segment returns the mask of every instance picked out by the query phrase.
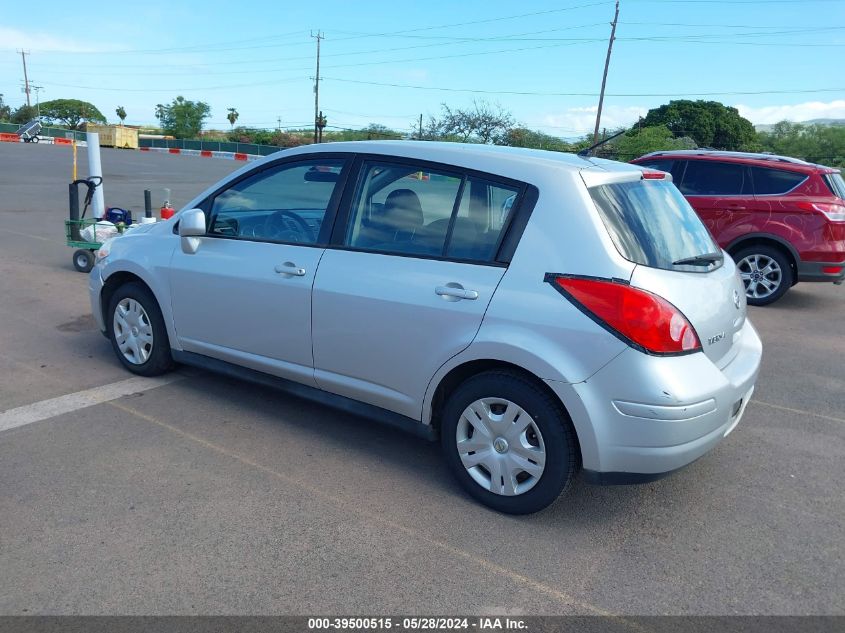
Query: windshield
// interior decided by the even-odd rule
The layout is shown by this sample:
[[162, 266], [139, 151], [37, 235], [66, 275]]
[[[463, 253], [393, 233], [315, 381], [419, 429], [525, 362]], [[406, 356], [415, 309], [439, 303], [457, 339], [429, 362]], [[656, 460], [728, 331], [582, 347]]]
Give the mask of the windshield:
[[[602, 185], [590, 188], [591, 195], [606, 227], [619, 253], [629, 261], [651, 267], [672, 270], [695, 270], [706, 272], [721, 264], [721, 251], [695, 212], [683, 196], [671, 182], [664, 180], [639, 180], [637, 181]], [[708, 260], [695, 262], [695, 258], [716, 253], [720, 255]]]

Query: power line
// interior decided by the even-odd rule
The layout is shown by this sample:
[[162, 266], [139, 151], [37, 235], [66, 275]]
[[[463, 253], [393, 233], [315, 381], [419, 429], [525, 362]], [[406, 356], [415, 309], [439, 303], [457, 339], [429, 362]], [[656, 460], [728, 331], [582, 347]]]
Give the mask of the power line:
[[[527, 13], [489, 18], [478, 20], [405, 29], [391, 32], [373, 33], [363, 33], [337, 39], [336, 41], [344, 41], [372, 37], [395, 36], [429, 30], [433, 30], [504, 21], [557, 13], [610, 4], [614, 0], [604, 0], [602, 1]], [[169, 54], [175, 52], [203, 52], [194, 50], [204, 45], [194, 45], [187, 47], [181, 47], [166, 49], [136, 49], [98, 52], [94, 51], [62, 51], [62, 54]], [[247, 50], [259, 48], [268, 48], [293, 45], [301, 45], [305, 42], [289, 43], [226, 48], [216, 48], [216, 52], [238, 50]], [[296, 31], [280, 36], [268, 36], [243, 40], [238, 40], [228, 43], [236, 43], [246, 41], [251, 42], [300, 34], [302, 31]]]
[[614, 1], [612, 0], [604, 0], [604, 1], [534, 12], [465, 22], [431, 26], [408, 29], [398, 31], [378, 33], [363, 33], [344, 38], [339, 38], [334, 41], [343, 41], [371, 37], [377, 37], [409, 34], [427, 30], [434, 30], [454, 27], [496, 22], [548, 14], [557, 13], [610, 4]]
[[[369, 85], [435, 91], [472, 93], [479, 94], [502, 94], [526, 96], [565, 96], [598, 97], [599, 93], [551, 92], [517, 91], [499, 90], [487, 90], [463, 88], [453, 88], [379, 82], [356, 80], [324, 76], [323, 80]], [[617, 93], [605, 95], [612, 97], [672, 97], [695, 96], [731, 96], [781, 94], [804, 94], [838, 92], [845, 91], [845, 88], [822, 88], [818, 89], [805, 89], [750, 91], [699, 92], [689, 93]]]

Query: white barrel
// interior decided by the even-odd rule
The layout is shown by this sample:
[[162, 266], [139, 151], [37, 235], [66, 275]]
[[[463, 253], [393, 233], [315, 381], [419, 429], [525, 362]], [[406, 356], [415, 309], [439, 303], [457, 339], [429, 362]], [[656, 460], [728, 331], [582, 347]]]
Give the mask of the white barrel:
[[[102, 178], [102, 173], [99, 138], [99, 134], [95, 132], [87, 132], [88, 173], [89, 177], [93, 177], [97, 176]], [[103, 186], [102, 182], [95, 190], [92, 200], [92, 207], [93, 217], [100, 219], [104, 216], [105, 212]]]

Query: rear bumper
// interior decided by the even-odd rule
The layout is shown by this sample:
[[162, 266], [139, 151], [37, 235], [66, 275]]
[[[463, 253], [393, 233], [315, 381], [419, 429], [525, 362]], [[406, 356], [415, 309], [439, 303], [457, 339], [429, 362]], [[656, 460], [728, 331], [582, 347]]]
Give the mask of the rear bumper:
[[837, 262], [798, 261], [797, 266], [797, 280], [802, 282], [806, 281], [817, 282], [826, 282], [841, 283], [845, 278], [845, 261]]
[[746, 321], [735, 344], [739, 350], [725, 367], [718, 367], [702, 353], [673, 357], [649, 356], [632, 349], [627, 350], [585, 382], [574, 384], [547, 381], [563, 402], [572, 418], [581, 446], [583, 464], [588, 481], [599, 483], [632, 483], [653, 481], [689, 464], [708, 452], [734, 429], [742, 418], [753, 391], [759, 370], [762, 348], [759, 337], [750, 322]]

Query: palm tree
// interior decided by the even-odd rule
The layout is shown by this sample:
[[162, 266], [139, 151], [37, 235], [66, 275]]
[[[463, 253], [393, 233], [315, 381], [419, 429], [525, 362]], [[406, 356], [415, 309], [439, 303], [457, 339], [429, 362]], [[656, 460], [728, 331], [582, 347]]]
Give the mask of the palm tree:
[[239, 114], [236, 109], [232, 107], [233, 108], [228, 108], [228, 113], [227, 118], [233, 130], [234, 125], [238, 118]]
[[121, 127], [127, 115], [127, 114], [123, 106], [118, 106], [115, 111], [121, 122]]

